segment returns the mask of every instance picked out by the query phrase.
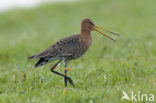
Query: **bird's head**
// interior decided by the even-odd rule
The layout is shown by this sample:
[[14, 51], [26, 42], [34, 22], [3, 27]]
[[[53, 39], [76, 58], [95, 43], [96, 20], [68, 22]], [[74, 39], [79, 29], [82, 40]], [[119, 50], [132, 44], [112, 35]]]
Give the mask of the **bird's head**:
[[81, 28], [83, 32], [89, 32], [94, 30], [94, 26], [95, 26], [93, 22], [89, 19], [88, 18], [83, 20], [82, 20], [81, 24]]
[[108, 36], [102, 32], [97, 29], [99, 29], [104, 30], [102, 31], [108, 32], [115, 35], [119, 36], [119, 34], [112, 32], [108, 30], [107, 30], [95, 25], [91, 20], [87, 18], [87, 19], [82, 20], [81, 25], [81, 33], [84, 33], [82, 32], [86, 33], [90, 32], [94, 30], [105, 36], [110, 39], [114, 41], [116, 41], [114, 39]]

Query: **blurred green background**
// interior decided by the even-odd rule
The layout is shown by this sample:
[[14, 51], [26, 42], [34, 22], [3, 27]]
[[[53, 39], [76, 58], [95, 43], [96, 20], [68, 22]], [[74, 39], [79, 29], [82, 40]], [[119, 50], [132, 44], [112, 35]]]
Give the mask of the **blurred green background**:
[[[156, 95], [156, 41], [156, 1], [154, 0], [94, 0], [92, 1], [84, 1], [60, 3], [48, 3], [35, 8], [25, 9], [14, 9], [6, 12], [0, 13], [0, 103], [44, 103], [117, 103], [130, 103], [135, 101], [121, 100], [123, 90], [130, 96], [131, 91], [144, 93]], [[120, 37], [111, 36], [118, 41], [115, 43], [95, 32], [92, 31], [93, 43], [89, 50], [82, 58], [70, 62], [69, 67], [71, 70], [68, 74], [73, 80], [76, 86], [76, 87], [69, 86], [65, 95], [62, 94], [64, 86], [63, 78], [53, 74], [50, 72], [50, 68], [56, 61], [41, 67], [34, 69], [33, 66], [37, 60], [30, 61], [26, 58], [47, 48], [60, 39], [67, 36], [80, 33], [80, 21], [85, 18], [89, 18], [97, 25], [115, 32], [120, 33]], [[64, 64], [63, 63], [56, 69], [63, 74], [64, 68]]]

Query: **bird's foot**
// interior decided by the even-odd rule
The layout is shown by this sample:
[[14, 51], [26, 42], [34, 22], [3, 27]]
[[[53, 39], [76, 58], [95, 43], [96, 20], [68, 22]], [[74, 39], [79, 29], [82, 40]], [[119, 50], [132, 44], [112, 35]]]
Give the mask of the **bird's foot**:
[[70, 77], [66, 77], [66, 78], [73, 87], [75, 86], [71, 78]]

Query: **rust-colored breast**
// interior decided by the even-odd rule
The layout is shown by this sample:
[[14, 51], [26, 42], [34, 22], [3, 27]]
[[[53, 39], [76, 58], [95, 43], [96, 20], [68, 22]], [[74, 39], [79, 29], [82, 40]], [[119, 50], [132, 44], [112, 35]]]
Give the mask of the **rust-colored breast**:
[[92, 39], [90, 34], [89, 36], [85, 37], [81, 36], [81, 48], [82, 50], [81, 51], [83, 55], [88, 49], [91, 45], [92, 43]]

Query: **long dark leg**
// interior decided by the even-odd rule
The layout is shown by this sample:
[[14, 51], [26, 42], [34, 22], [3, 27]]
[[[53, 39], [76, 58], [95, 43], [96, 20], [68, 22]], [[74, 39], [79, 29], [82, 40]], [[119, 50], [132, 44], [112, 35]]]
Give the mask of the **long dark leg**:
[[[74, 84], [71, 78], [69, 79], [68, 79], [65, 77], [64, 76], [65, 87], [67, 87], [67, 80], [69, 80], [70, 84], [74, 86]], [[65, 67], [64, 75], [67, 76], [67, 72], [69, 69], [69, 67], [68, 69], [66, 64]]]
[[61, 76], [64, 77], [66, 82], [65, 81], [65, 86], [67, 86], [67, 80], [69, 80], [69, 83], [74, 86], [73, 82], [70, 77], [67, 76], [53, 70], [57, 67], [56, 66], [63, 60], [58, 61], [54, 66], [52, 66], [51, 70], [52, 72]]
[[[68, 78], [64, 77], [65, 87], [67, 87], [67, 79]], [[65, 65], [65, 68], [64, 75], [67, 76], [67, 70]]]
[[[70, 81], [68, 78], [64, 77], [65, 87], [67, 87], [67, 80], [69, 80], [69, 82], [73, 87], [74, 85], [74, 84], [72, 80], [71, 79], [70, 77]], [[67, 71], [71, 70], [68, 68], [67, 69], [68, 61], [65, 61], [65, 68], [64, 75], [67, 76]]]

